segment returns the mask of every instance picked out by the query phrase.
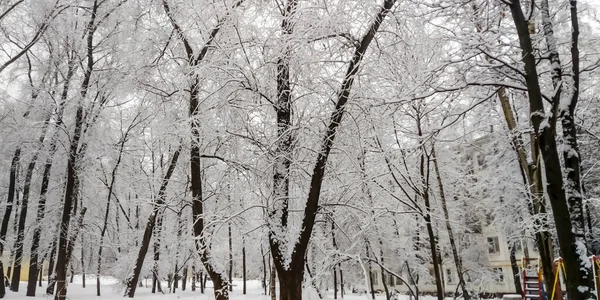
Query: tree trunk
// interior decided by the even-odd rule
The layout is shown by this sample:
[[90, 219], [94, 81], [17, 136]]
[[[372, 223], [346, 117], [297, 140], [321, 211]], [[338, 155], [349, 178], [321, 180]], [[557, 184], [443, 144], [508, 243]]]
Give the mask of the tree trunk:
[[458, 283], [461, 287], [463, 295], [464, 300], [470, 300], [470, 296], [467, 289], [464, 277], [462, 266], [462, 261], [458, 253], [458, 251], [454, 237], [453, 229], [451, 225], [450, 220], [445, 193], [444, 191], [444, 187], [439, 168], [435, 146], [432, 146], [432, 156], [434, 164], [434, 169], [436, 173], [436, 176], [438, 183], [442, 208], [445, 220], [445, 223], [449, 239], [455, 265], [458, 277], [459, 282]]
[[181, 289], [183, 290], [181, 291], [185, 291], [186, 289], [187, 280], [188, 276], [188, 268], [187, 266], [183, 268], [182, 285]]
[[333, 279], [334, 295], [334, 299], [337, 299], [338, 297], [338, 283], [337, 270], [336, 265], [334, 265], [333, 270]]
[[85, 288], [86, 286], [86, 277], [84, 257], [84, 244], [83, 233], [82, 231], [81, 238], [81, 257], [80, 261], [81, 265], [82, 281], [82, 288]]
[[[369, 291], [371, 295], [371, 299], [374, 300], [375, 300], [376, 296], [375, 298], [374, 280], [374, 276], [372, 270], [372, 265], [370, 261], [369, 260], [368, 267], [369, 286]], [[368, 253], [369, 252], [367, 247], [367, 253]], [[367, 258], [368, 258], [368, 254], [367, 254]]]
[[201, 293], [204, 294], [205, 290], [206, 280], [204, 279], [205, 277], [204, 278], [203, 273], [204, 272], [200, 271], [198, 280], [200, 283]]
[[[558, 103], [553, 103], [552, 116], [546, 117], [538, 76], [531, 38], [525, 18], [519, 0], [513, 0], [510, 4], [511, 14], [518, 33], [521, 48], [523, 53], [522, 60], [525, 66], [526, 80], [530, 106], [530, 118], [536, 134], [539, 138], [540, 148], [544, 160], [547, 189], [555, 221], [559, 245], [562, 257], [565, 262], [567, 290], [570, 300], [596, 299], [592, 293], [593, 283], [590, 264], [587, 260], [587, 249], [582, 232], [578, 232], [578, 228], [571, 223], [572, 219], [577, 221], [578, 215], [571, 216], [563, 212], [575, 213], [569, 206], [564, 188], [565, 186], [561, 169], [557, 143], [554, 134], [556, 127], [556, 116]], [[571, 0], [572, 8], [575, 7]], [[546, 122], [551, 126], [545, 126]]]
[[379, 261], [381, 265], [380, 269], [381, 273], [382, 285], [383, 285], [386, 297], [386, 300], [390, 300], [390, 293], [386, 280], [386, 271], [383, 266], [384, 264], [383, 242], [380, 238], [379, 238], [380, 253], [380, 257]]
[[340, 282], [340, 295], [343, 300], [344, 297], [344, 285], [343, 272], [341, 268], [341, 264], [337, 265], [339, 266]]
[[48, 273], [48, 282], [46, 292], [47, 295], [53, 295], [54, 293], [55, 279], [56, 281], [55, 274], [55, 258], [57, 250], [57, 243], [56, 238], [54, 238], [52, 243], [50, 255], [49, 260]]
[[196, 289], [196, 272], [195, 267], [196, 266], [192, 265], [192, 269], [191, 284], [191, 289], [193, 293]]
[[[333, 220], [333, 214], [332, 212], [331, 221], [331, 225], [332, 245], [334, 250], [337, 252], [338, 248], [335, 236], [335, 224]], [[337, 299], [338, 292], [337, 273], [336, 268], [337, 264], [334, 264], [333, 271], [333, 275], [334, 295], [334, 299]], [[363, 178], [364, 176], [364, 169], [362, 169], [363, 173]], [[364, 163], [360, 165], [364, 167]]]
[[[228, 300], [227, 281], [221, 273], [213, 267], [210, 258], [210, 254], [205, 239], [204, 225], [202, 185], [201, 170], [201, 154], [199, 142], [201, 140], [200, 133], [201, 123], [200, 125], [199, 106], [200, 80], [197, 74], [190, 74], [189, 99], [189, 109], [191, 141], [190, 154], [190, 175], [192, 198], [193, 234], [197, 251], [204, 266], [213, 283], [214, 289], [214, 293], [216, 300]], [[203, 60], [206, 56], [222, 26], [226, 18], [221, 18], [211, 32], [209, 36], [201, 49], [196, 53], [193, 49], [185, 34], [171, 13], [167, 0], [163, 0], [162, 5], [165, 12], [178, 37], [182, 41], [188, 60], [188, 66], [192, 68], [197, 67]], [[233, 5], [236, 7], [242, 4], [243, 0], [239, 0]]]
[[[115, 164], [111, 173], [111, 180], [108, 186], [106, 206], [104, 215], [103, 226], [101, 230], [100, 241], [98, 247], [98, 256], [97, 260], [96, 281], [97, 285], [96, 292], [97, 296], [101, 296], [100, 283], [100, 278], [102, 267], [102, 255], [104, 238], [107, 231], [109, 214], [110, 212], [110, 206], [114, 188], [117, 172], [119, 166], [121, 161], [125, 143], [128, 135], [130, 131], [131, 127], [129, 127], [122, 138], [120, 142], [119, 152], [117, 160]], [[117, 211], [117, 216], [119, 215]]]
[[515, 246], [511, 245], [509, 248], [511, 268], [513, 274], [513, 278], [515, 289], [515, 293], [520, 295], [524, 295], [523, 294], [521, 283], [521, 276], [517, 262], [515, 252]]
[[242, 267], [243, 287], [243, 295], [245, 295], [247, 291], [247, 287], [246, 268], [246, 254], [245, 241], [246, 240], [242, 239]]
[[[153, 210], [148, 219], [137, 258], [133, 273], [127, 281], [127, 288], [124, 294], [130, 298], [134, 297], [142, 267], [144, 262], [145, 257], [149, 248], [151, 238], [153, 234], [157, 216], [160, 212], [161, 207], [164, 205], [166, 194], [166, 190], [170, 179], [177, 163], [180, 153], [182, 149], [182, 145], [179, 145], [177, 150], [173, 154], [166, 173], [163, 179], [158, 195], [154, 204]], [[135, 212], [138, 213], [137, 207]]]
[[[276, 279], [277, 275], [276, 270], [274, 262], [271, 267], [270, 274], [269, 284], [269, 288], [270, 296], [271, 300], [277, 300], [276, 291]], [[281, 300], [281, 295], [280, 298]]]
[[[38, 148], [31, 159], [26, 170], [26, 175], [23, 188], [23, 194], [21, 202], [21, 206], [18, 223], [17, 237], [15, 243], [15, 257], [11, 287], [11, 291], [18, 292], [21, 273], [21, 265], [23, 254], [25, 228], [29, 199], [32, 176], [36, 165], [38, 156], [42, 149], [47, 129], [51, 115], [49, 115], [45, 121], [41, 134], [38, 140], [39, 144]], [[35, 285], [35, 277], [37, 273], [37, 269], [29, 273], [34, 275], [34, 287]]]
[[[10, 217], [12, 213], [13, 204], [15, 196], [16, 186], [16, 177], [21, 154], [21, 149], [22, 148], [18, 147], [13, 154], [13, 158], [11, 164], [11, 168], [9, 174], [9, 179], [8, 198], [4, 215], [0, 229], [0, 257], [3, 257], [4, 241], [6, 241], [6, 236], [8, 229]], [[2, 262], [0, 259], [0, 278], [2, 282], [0, 289], [0, 298], [3, 298], [5, 294], [4, 277], [5, 277]]]
[[[426, 148], [421, 140], [421, 152], [419, 166], [420, 179], [423, 190], [419, 191], [420, 195], [423, 199], [425, 206], [425, 211], [423, 217], [426, 227], [428, 236], [432, 262], [434, 270], [434, 277], [435, 279], [437, 296], [438, 300], [443, 300], [444, 298], [440, 266], [441, 266], [438, 253], [438, 243], [437, 238], [434, 232], [431, 214], [432, 209], [431, 208], [429, 191], [430, 189], [430, 184], [429, 180], [430, 176], [430, 159], [426, 154]], [[419, 137], [423, 137], [421, 119], [419, 114], [416, 118], [417, 126], [417, 133]]]
[[228, 274], [229, 280], [228, 287], [230, 292], [233, 291], [233, 285], [232, 281], [233, 277], [233, 259], [232, 238], [232, 234], [231, 223], [229, 223], [228, 226], [228, 235], [229, 255], [229, 265]]
[[266, 280], [267, 274], [267, 266], [262, 244], [261, 244], [260, 248], [261, 246], [262, 265], [263, 275], [261, 284], [264, 291], [264, 295], [267, 295], [267, 284], [266, 286], [267, 278]]
[[[289, 75], [289, 59], [291, 55], [290, 46], [286, 47], [277, 62], [277, 101], [274, 107], [277, 115], [277, 141], [273, 182], [273, 198], [279, 204], [269, 208], [269, 218], [278, 223], [277, 228], [269, 227], [269, 242], [280, 284], [280, 300], [302, 300], [302, 289], [303, 267], [309, 242], [315, 224], [322, 184], [329, 155], [333, 146], [338, 127], [341, 123], [354, 81], [358, 72], [363, 57], [386, 15], [394, 4], [395, 0], [385, 0], [368, 29], [357, 45], [341, 85], [334, 110], [331, 114], [328, 125], [318, 152], [312, 175], [298, 241], [294, 244], [291, 259], [283, 252], [280, 246], [281, 233], [286, 232], [288, 211], [287, 203], [289, 194], [290, 153], [292, 145], [291, 127], [292, 123], [292, 104]], [[292, 34], [293, 24], [290, 18], [294, 15], [297, 4], [297, 0], [291, 0], [285, 7], [282, 24], [283, 36], [287, 38]]]
[[[73, 233], [70, 237], [68, 243], [64, 248], [64, 256], [63, 258], [64, 262], [68, 264], [71, 260], [73, 248], [80, 230], [83, 226], [84, 216], [87, 210], [84, 206], [81, 210], [77, 224], [77, 227], [75, 228]], [[58, 268], [56, 284], [57, 282], [57, 288], [55, 298], [55, 300], [65, 299], [67, 291], [66, 280], [66, 272], [67, 266], [60, 267], [61, 258], [60, 253], [60, 242], [59, 245], [59, 254], [57, 262], [57, 270]], [[63, 272], [62, 274], [59, 272]]]

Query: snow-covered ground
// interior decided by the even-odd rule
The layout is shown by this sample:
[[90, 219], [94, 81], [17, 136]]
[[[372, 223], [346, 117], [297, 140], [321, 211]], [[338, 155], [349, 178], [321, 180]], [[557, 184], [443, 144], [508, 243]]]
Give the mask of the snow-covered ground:
[[[76, 276], [73, 283], [69, 284], [67, 299], [76, 300], [98, 299], [99, 300], [118, 300], [128, 299], [123, 297], [124, 288], [116, 279], [108, 277], [101, 279], [101, 290], [102, 296], [96, 297], [96, 291], [95, 278], [90, 276], [86, 276], [86, 288], [82, 288], [82, 281], [80, 276]], [[164, 300], [187, 299], [209, 300], [214, 299], [210, 286], [210, 282], [206, 283], [209, 287], [202, 295], [198, 286], [195, 292], [191, 292], [191, 282], [188, 283], [186, 291], [179, 290], [175, 293], [156, 294], [152, 294], [150, 287], [138, 287], [136, 291], [135, 299], [150, 300]], [[259, 280], [251, 280], [247, 281], [247, 295], [242, 295], [242, 282], [234, 279], [234, 290], [231, 295], [231, 300], [270, 300], [270, 296], [264, 294]], [[26, 282], [22, 282], [18, 294], [8, 291], [5, 299], [10, 300], [53, 299], [53, 297], [45, 294], [46, 283], [44, 282], [42, 288], [38, 288], [35, 298], [25, 297], [26, 286]], [[370, 295], [346, 294], [343, 300], [371, 300]], [[306, 290], [302, 299], [307, 300], [319, 300], [313, 290]], [[436, 298], [425, 296], [419, 298], [422, 300], [432, 300]], [[398, 300], [408, 300], [407, 296], [398, 295]], [[329, 291], [327, 295], [327, 299], [333, 299], [333, 292]], [[385, 300], [385, 295], [378, 295], [376, 300]], [[166, 281], [162, 286], [166, 291]]]

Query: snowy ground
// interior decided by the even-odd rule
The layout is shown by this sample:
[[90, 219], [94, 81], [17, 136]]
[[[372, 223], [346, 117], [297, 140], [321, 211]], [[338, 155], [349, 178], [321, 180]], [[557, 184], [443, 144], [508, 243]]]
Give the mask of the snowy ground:
[[[101, 300], [118, 300], [129, 299], [123, 297], [124, 288], [117, 280], [110, 278], [103, 278], [101, 285], [101, 297], [96, 297], [96, 291], [95, 278], [86, 277], [86, 288], [82, 287], [81, 276], [76, 276], [73, 283], [68, 285], [68, 292], [67, 299], [76, 300], [96, 299]], [[175, 294], [152, 294], [150, 288], [145, 287], [137, 288], [136, 292], [135, 299], [150, 300], [200, 299], [201, 300], [209, 300], [214, 299], [212, 292], [212, 288], [207, 288], [206, 293], [201, 295], [199, 287], [192, 293], [190, 283], [188, 282], [187, 291], [178, 290]], [[241, 294], [242, 286], [242, 282], [234, 279], [234, 290], [231, 296], [231, 300], [270, 300], [270, 296], [264, 294], [260, 285], [260, 281], [254, 280], [247, 281], [247, 295]], [[25, 296], [26, 286], [26, 282], [22, 282], [18, 294], [8, 291], [5, 299], [25, 300], [33, 298]], [[370, 295], [349, 294], [345, 295], [344, 300], [371, 300]], [[35, 299], [53, 299], [53, 297], [45, 294], [46, 283], [44, 281], [42, 289], [38, 287]], [[318, 297], [311, 291], [306, 291], [303, 298], [305, 300], [318, 300]], [[419, 300], [432, 300], [436, 298], [424, 296]], [[385, 300], [385, 295], [378, 295], [376, 300]], [[408, 300], [408, 297], [399, 295], [398, 300]], [[333, 300], [333, 294], [331, 290], [327, 297]], [[162, 285], [166, 290], [166, 282]]]

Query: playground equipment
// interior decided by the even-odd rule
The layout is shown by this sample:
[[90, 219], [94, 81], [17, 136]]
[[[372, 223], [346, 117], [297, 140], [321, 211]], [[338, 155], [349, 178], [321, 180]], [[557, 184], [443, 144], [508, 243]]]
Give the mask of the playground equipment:
[[[522, 269], [523, 292], [522, 296], [523, 300], [562, 300], [561, 282], [560, 278], [564, 278], [565, 273], [565, 268], [563, 259], [559, 257], [553, 263], [554, 280], [552, 282], [551, 294], [549, 296], [544, 290], [544, 280], [541, 269], [541, 265], [539, 259], [524, 258], [521, 265]], [[598, 289], [600, 285], [600, 255], [596, 256], [592, 256], [589, 258], [592, 264], [592, 270], [595, 290], [598, 295]], [[528, 267], [529, 261], [535, 261], [537, 262], [530, 267]]]
[[[521, 265], [522, 270], [521, 273], [522, 284], [523, 300], [544, 300], [543, 281], [540, 262], [538, 258], [523, 258]], [[531, 264], [530, 261], [534, 261], [536, 263]]]

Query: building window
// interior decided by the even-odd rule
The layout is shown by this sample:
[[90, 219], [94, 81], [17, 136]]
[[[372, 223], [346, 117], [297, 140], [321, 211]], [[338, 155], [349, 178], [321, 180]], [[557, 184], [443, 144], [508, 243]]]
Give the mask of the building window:
[[450, 284], [454, 284], [453, 274], [451, 269], [446, 269], [446, 273], [447, 283]]
[[394, 286], [395, 284], [395, 277], [391, 274], [389, 274], [388, 277], [388, 285], [390, 286]]
[[520, 240], [515, 242], [515, 252], [522, 252], [523, 250], [522, 242]]
[[498, 237], [489, 237], [487, 238], [488, 248], [488, 252], [491, 254], [495, 254], [500, 252], [499, 242]]
[[376, 272], [371, 272], [370, 277], [371, 280], [373, 285], [377, 285], [379, 284], [378, 281], [378, 277]]
[[498, 283], [504, 283], [504, 276], [503, 269], [501, 268], [493, 268], [494, 276], [495, 281]]

